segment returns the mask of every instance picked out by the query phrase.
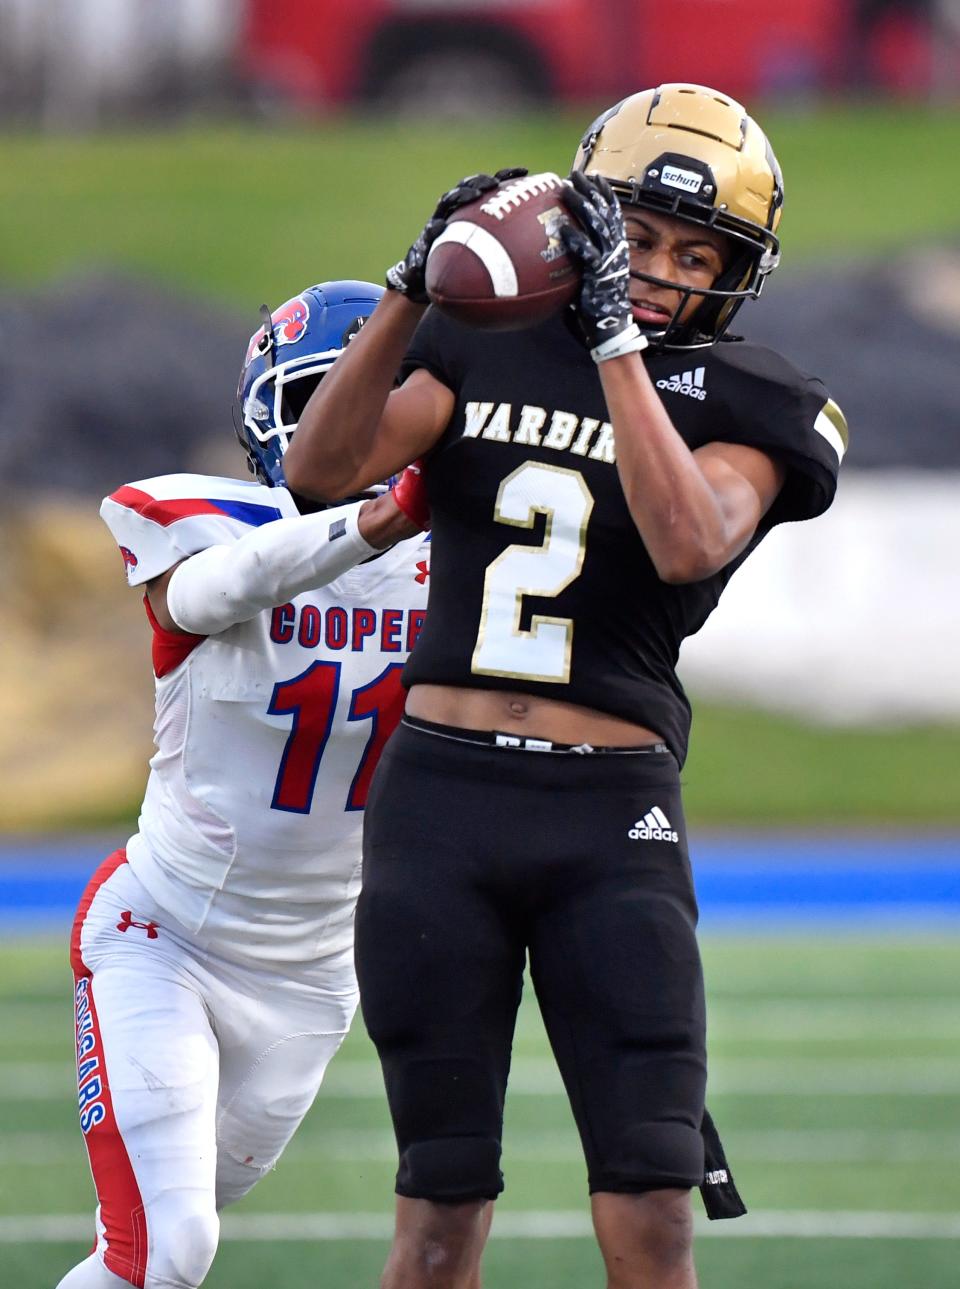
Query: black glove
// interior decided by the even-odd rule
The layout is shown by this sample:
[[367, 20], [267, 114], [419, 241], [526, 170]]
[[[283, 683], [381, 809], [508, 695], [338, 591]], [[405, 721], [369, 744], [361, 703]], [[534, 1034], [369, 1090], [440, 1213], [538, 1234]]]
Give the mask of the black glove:
[[415, 303], [428, 303], [424, 282], [426, 262], [432, 244], [443, 230], [450, 215], [463, 206], [468, 204], [507, 181], [524, 176], [529, 172], [524, 168], [499, 169], [494, 175], [479, 174], [465, 178], [441, 197], [432, 216], [403, 259], [390, 268], [386, 274], [387, 289], [396, 290]]
[[564, 224], [560, 231], [566, 249], [582, 266], [582, 283], [577, 309], [593, 359], [598, 362], [645, 348], [649, 341], [633, 320], [629, 296], [629, 250], [619, 201], [605, 178], [572, 171], [562, 199], [581, 227]]

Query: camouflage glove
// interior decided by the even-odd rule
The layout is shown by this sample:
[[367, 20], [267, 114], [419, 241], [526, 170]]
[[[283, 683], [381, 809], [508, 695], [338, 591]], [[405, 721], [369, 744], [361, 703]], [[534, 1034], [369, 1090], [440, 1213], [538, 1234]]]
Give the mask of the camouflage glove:
[[528, 174], [526, 168], [509, 168], [497, 171], [494, 175], [478, 174], [463, 179], [441, 197], [432, 216], [403, 259], [390, 268], [386, 274], [386, 288], [398, 291], [414, 303], [425, 304], [428, 300], [424, 284], [426, 263], [431, 246], [443, 230], [450, 215], [457, 210], [496, 188], [502, 183]]
[[582, 283], [577, 309], [592, 356], [597, 363], [644, 349], [649, 340], [634, 321], [629, 296], [629, 248], [625, 236], [623, 215], [617, 198], [606, 179], [573, 170], [564, 193], [564, 202], [580, 226], [563, 225], [561, 236], [568, 251], [582, 266]]

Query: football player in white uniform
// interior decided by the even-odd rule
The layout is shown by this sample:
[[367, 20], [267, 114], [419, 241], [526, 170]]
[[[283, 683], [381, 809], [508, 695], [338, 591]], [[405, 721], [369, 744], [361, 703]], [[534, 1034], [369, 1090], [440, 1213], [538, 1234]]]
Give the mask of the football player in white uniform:
[[265, 319], [249, 345], [238, 392], [236, 426], [257, 483], [179, 473], [120, 487], [100, 510], [119, 546], [130, 585], [145, 587], [156, 677], [156, 747], [136, 834], [98, 868], [81, 901], [72, 935], [80, 1120], [98, 1196], [95, 1251], [62, 1279], [59, 1289], [111, 1289], [124, 1285], [196, 1289], [211, 1266], [218, 1240], [218, 1210], [242, 1197], [271, 1168], [307, 1111], [354, 1014], [353, 917], [360, 877], [360, 834], [367, 789], [379, 752], [402, 712], [401, 669], [425, 616], [429, 549], [415, 472], [354, 502], [325, 510], [300, 501], [284, 487], [282, 457], [300, 411], [320, 378], [371, 312], [383, 291], [367, 282], [335, 282], [309, 288]]

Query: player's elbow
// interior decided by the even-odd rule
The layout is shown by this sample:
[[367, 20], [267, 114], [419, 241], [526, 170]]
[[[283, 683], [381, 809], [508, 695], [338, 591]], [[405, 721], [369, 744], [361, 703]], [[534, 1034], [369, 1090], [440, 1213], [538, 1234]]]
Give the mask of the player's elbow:
[[675, 524], [657, 540], [648, 544], [648, 551], [660, 580], [667, 584], [682, 585], [704, 581], [723, 569], [746, 545], [749, 534], [722, 523], [697, 523]]
[[671, 561], [655, 563], [656, 572], [660, 581], [669, 585], [683, 585], [698, 582], [710, 576], [711, 570], [685, 562]]
[[651, 555], [657, 575], [662, 582], [672, 585], [683, 585], [706, 580], [722, 568], [726, 562], [725, 553], [693, 544], [685, 547], [674, 545], [660, 553]]

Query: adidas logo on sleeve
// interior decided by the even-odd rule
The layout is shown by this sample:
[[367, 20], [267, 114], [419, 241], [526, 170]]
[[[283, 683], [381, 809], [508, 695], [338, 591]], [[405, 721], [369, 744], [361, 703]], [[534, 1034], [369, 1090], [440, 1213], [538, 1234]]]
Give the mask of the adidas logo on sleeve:
[[701, 401], [705, 401], [706, 393], [704, 386], [705, 368], [701, 366], [693, 370], [674, 375], [668, 378], [661, 378], [656, 382], [657, 388], [668, 392], [682, 394]]
[[649, 840], [666, 841], [674, 843], [678, 843], [678, 832], [671, 827], [669, 819], [659, 807], [655, 806], [641, 819], [637, 821], [627, 834], [631, 840]]

